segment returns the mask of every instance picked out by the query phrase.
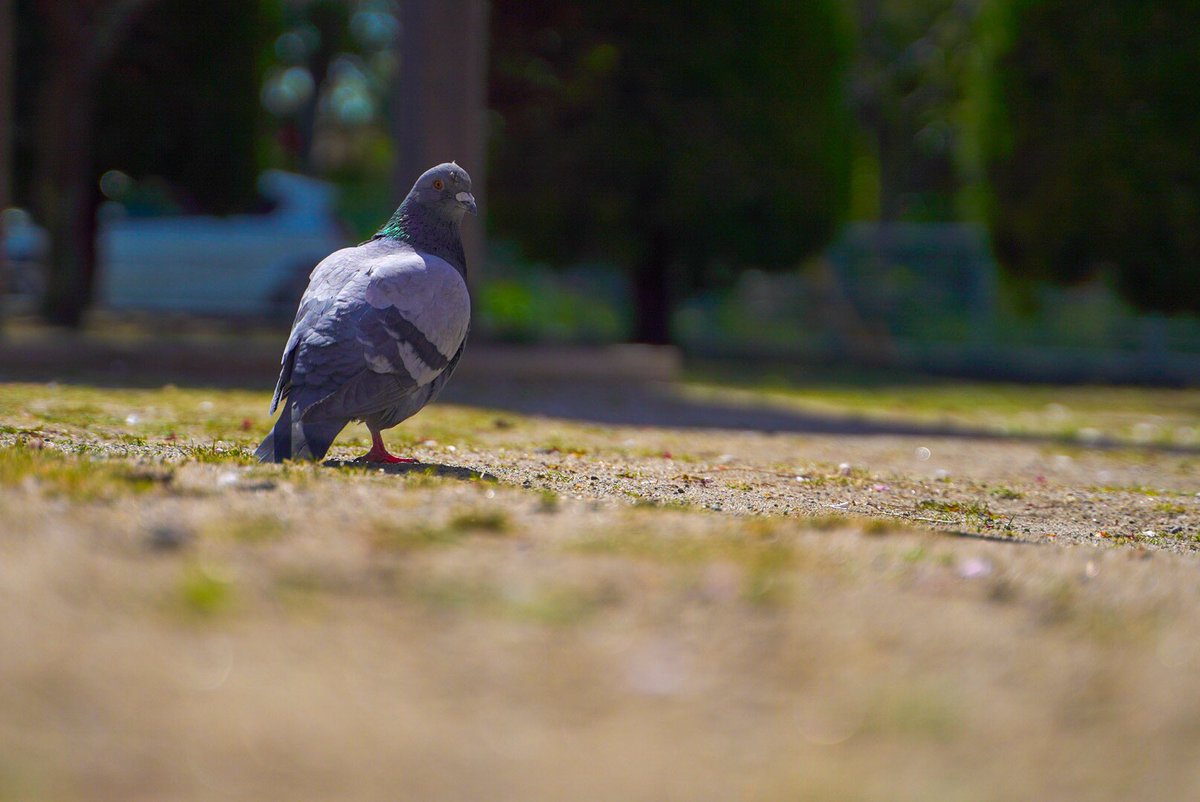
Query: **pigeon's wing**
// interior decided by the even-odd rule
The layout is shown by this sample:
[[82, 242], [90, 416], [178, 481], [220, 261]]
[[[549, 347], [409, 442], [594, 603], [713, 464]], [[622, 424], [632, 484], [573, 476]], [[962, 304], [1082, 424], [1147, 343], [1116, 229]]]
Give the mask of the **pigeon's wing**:
[[323, 390], [318, 400], [305, 410], [305, 418], [362, 418], [402, 406], [403, 399], [434, 381], [454, 359], [466, 337], [470, 316], [470, 302], [463, 276], [444, 259], [407, 249], [395, 249], [371, 261], [369, 268], [350, 282], [310, 333], [300, 340], [292, 381], [302, 372], [305, 385]]
[[438, 257], [418, 252], [402, 253], [377, 262], [369, 271], [365, 299], [370, 308], [360, 321], [358, 337], [371, 370], [378, 373], [407, 373], [419, 387], [427, 384], [443, 371], [465, 338], [470, 320], [470, 302], [466, 284], [461, 274], [446, 261]]
[[334, 252], [319, 263], [309, 276], [309, 283], [301, 299], [291, 332], [281, 360], [281, 370], [270, 408], [271, 415], [275, 412], [280, 402], [291, 390], [298, 345], [305, 340], [319, 342], [325, 338], [316, 333], [322, 320], [327, 318], [339, 298], [356, 277], [364, 275], [368, 269], [361, 248], [351, 247]]

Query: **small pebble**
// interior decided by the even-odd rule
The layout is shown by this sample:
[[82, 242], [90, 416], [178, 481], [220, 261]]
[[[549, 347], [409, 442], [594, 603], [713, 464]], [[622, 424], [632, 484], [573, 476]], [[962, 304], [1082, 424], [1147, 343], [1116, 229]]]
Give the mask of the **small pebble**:
[[161, 525], [152, 528], [148, 534], [146, 540], [147, 547], [154, 550], [171, 551], [179, 549], [187, 545], [193, 537], [188, 529], [174, 525]]
[[276, 488], [277, 484], [271, 480], [263, 479], [262, 480], [243, 482], [240, 481], [236, 483], [237, 489], [244, 492], [256, 492], [269, 491]]
[[972, 579], [985, 577], [991, 574], [993, 569], [992, 564], [988, 560], [980, 558], [969, 558], [959, 563], [958, 568], [959, 576], [965, 579]]

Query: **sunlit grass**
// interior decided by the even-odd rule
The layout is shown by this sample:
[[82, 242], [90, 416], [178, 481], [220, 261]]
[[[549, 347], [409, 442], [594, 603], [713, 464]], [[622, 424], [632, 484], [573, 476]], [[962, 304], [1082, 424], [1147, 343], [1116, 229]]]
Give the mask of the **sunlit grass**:
[[154, 389], [139, 389], [50, 384], [13, 383], [0, 385], [0, 424], [27, 431], [47, 429], [73, 431], [124, 439], [131, 443], [165, 440], [182, 443], [223, 441], [248, 445], [261, 438], [269, 426], [267, 411], [269, 394], [244, 391], [184, 388], [169, 385]]
[[926, 379], [894, 373], [857, 373], [814, 370], [811, 376], [770, 373], [734, 374], [726, 369], [701, 368], [688, 373], [688, 392], [698, 399], [726, 393], [734, 396], [763, 398], [814, 412], [860, 416], [867, 419], [906, 420], [978, 427], [997, 434], [1031, 434], [1055, 436], [1088, 444], [1110, 440], [1145, 445], [1200, 446], [1200, 390], [1138, 387], [1035, 385], [944, 379]]
[[179, 579], [177, 591], [182, 612], [186, 615], [197, 618], [212, 618], [230, 609], [233, 599], [233, 587], [231, 578], [222, 575], [209, 566], [194, 562], [186, 564]]
[[88, 455], [69, 455], [52, 448], [36, 448], [18, 444], [0, 448], [0, 486], [22, 486], [56, 497], [62, 497], [75, 501], [109, 500], [132, 493], [141, 493], [169, 485], [172, 479], [171, 471], [139, 467], [126, 462], [95, 459]]
[[432, 526], [423, 523], [407, 524], [379, 521], [371, 529], [368, 535], [368, 540], [372, 548], [379, 551], [401, 553], [430, 548], [454, 545], [462, 541], [464, 534], [461, 530]]
[[452, 517], [448, 524], [448, 528], [453, 531], [464, 532], [475, 532], [502, 533], [509, 529], [511, 525], [509, 517], [504, 511], [496, 509], [488, 510], [473, 510], [464, 510]]
[[603, 587], [579, 586], [562, 583], [542, 583], [518, 592], [492, 581], [467, 580], [449, 577], [417, 578], [407, 590], [407, 594], [436, 611], [473, 614], [549, 626], [567, 626], [581, 623], [600, 611], [604, 605], [613, 601]]
[[287, 532], [285, 524], [279, 517], [266, 514], [218, 518], [209, 522], [205, 528], [215, 537], [238, 543], [253, 545], [268, 543], [281, 539]]

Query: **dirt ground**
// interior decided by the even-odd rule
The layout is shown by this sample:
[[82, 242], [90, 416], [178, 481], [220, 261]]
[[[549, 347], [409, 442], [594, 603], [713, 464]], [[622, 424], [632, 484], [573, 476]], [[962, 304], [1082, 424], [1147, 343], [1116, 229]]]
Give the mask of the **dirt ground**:
[[362, 428], [347, 432], [327, 465], [253, 466], [247, 453], [269, 424], [263, 390], [165, 386], [141, 389], [78, 380], [0, 385], [0, 799], [421, 799], [840, 800], [1183, 799], [1200, 797], [1200, 582], [1195, 391], [987, 388], [752, 391], [702, 381], [669, 386], [456, 381], [447, 399], [387, 435], [390, 445], [420, 463], [381, 472], [348, 462], [367, 445]]

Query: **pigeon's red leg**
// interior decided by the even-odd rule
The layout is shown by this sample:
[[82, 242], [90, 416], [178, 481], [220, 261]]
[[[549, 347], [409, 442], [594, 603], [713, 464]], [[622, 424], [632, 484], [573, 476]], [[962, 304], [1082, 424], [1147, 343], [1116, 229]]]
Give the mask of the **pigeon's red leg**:
[[372, 439], [372, 448], [359, 460], [370, 463], [386, 463], [390, 464], [399, 463], [416, 463], [417, 459], [396, 457], [388, 452], [384, 444], [380, 433], [376, 431], [371, 431]]

